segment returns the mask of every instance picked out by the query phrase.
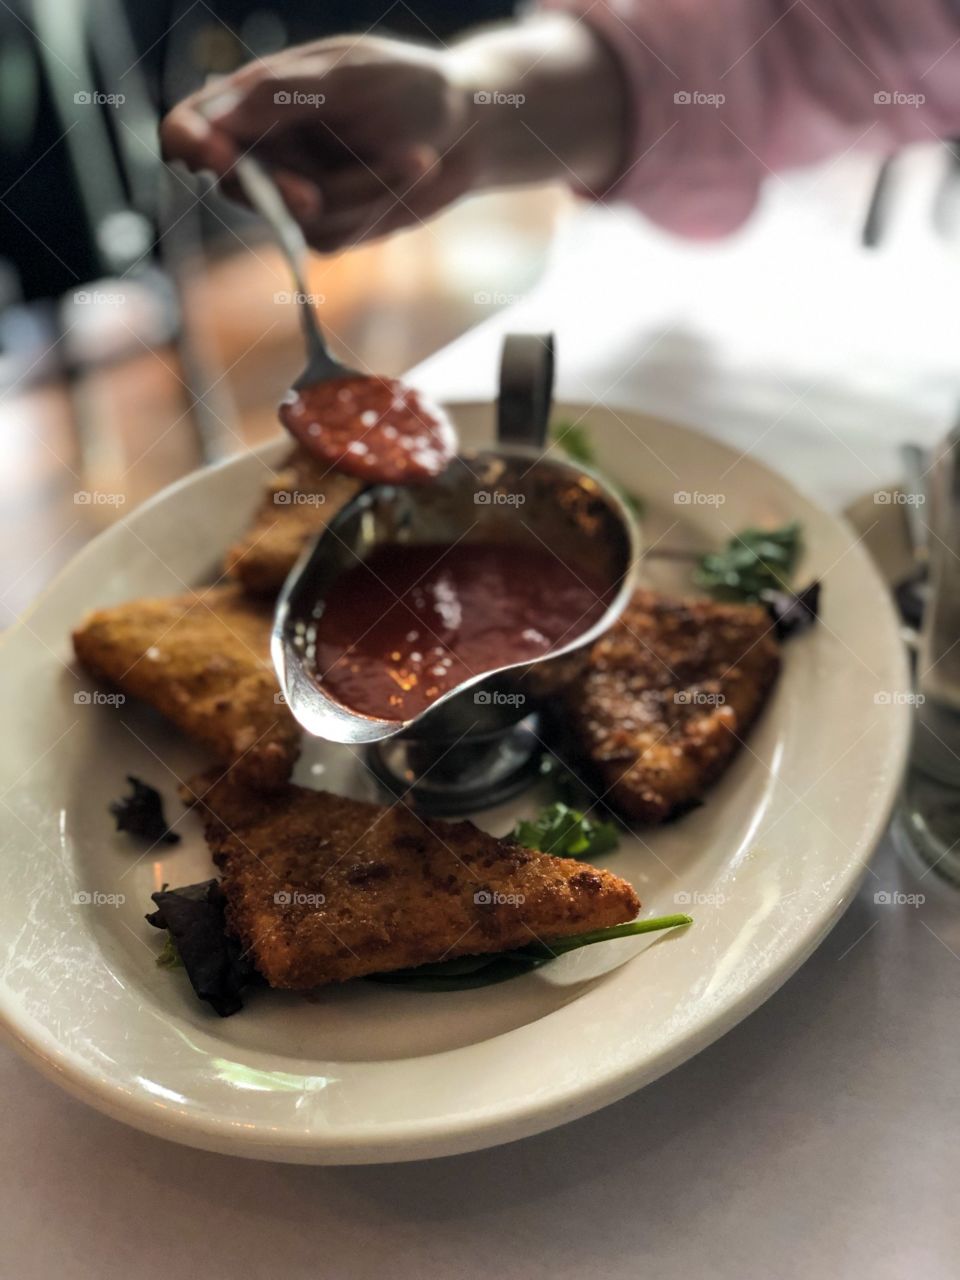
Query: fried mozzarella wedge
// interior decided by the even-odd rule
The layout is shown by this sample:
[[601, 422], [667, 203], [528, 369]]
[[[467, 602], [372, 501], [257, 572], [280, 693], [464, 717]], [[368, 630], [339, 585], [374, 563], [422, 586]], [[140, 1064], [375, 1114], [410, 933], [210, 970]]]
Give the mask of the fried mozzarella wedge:
[[287, 706], [279, 699], [279, 686], [269, 658], [271, 607], [250, 599], [238, 586], [230, 584], [168, 598], [139, 600], [92, 612], [72, 634], [77, 658], [94, 676], [155, 707], [189, 737], [208, 748], [216, 759], [252, 786], [267, 789], [283, 784], [289, 777], [299, 752], [300, 732]]
[[268, 486], [247, 533], [228, 550], [225, 565], [227, 572], [240, 581], [248, 591], [263, 595], [276, 595], [306, 544], [324, 529], [333, 516], [364, 487], [359, 479], [334, 470], [298, 446]]
[[385, 807], [291, 785], [266, 797], [216, 775], [194, 779], [190, 788], [215, 862], [221, 871], [228, 929], [254, 957], [256, 967], [272, 987], [300, 990], [463, 956], [490, 954], [632, 921], [641, 907], [633, 887], [615, 875], [574, 860], [555, 857], [486, 834], [468, 821], [452, 822], [421, 818], [401, 802]]
[[770, 617], [761, 606], [720, 603], [706, 599], [678, 599], [639, 589], [616, 625], [593, 646], [586, 672], [567, 691], [564, 703], [575, 750], [596, 778], [605, 801], [628, 818], [641, 822], [658, 823], [696, 804], [731, 761], [773, 689], [780, 667], [780, 646]]

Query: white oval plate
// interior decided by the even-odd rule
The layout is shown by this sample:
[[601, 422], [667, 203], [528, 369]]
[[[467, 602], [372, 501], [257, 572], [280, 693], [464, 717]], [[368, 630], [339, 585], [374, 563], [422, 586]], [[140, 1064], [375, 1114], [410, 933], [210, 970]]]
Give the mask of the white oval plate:
[[[510, 1141], [588, 1113], [646, 1084], [703, 1048], [758, 1006], [799, 966], [844, 911], [888, 816], [904, 760], [908, 728], [905, 661], [893, 612], [876, 571], [846, 525], [823, 513], [772, 472], [702, 435], [632, 413], [559, 405], [557, 418], [585, 419], [608, 473], [646, 498], [645, 540], [671, 546], [715, 546], [746, 525], [800, 519], [807, 545], [800, 576], [824, 581], [823, 622], [788, 645], [782, 681], [748, 745], [702, 807], [675, 823], [626, 840], [606, 863], [637, 886], [648, 915], [690, 910], [693, 928], [590, 948], [505, 985], [457, 994], [414, 993], [361, 982], [322, 992], [315, 1001], [268, 991], [253, 994], [241, 1014], [222, 1021], [193, 998], [183, 973], [156, 968], [160, 937], [142, 918], [154, 888], [207, 878], [212, 867], [194, 816], [181, 812], [175, 786], [205, 761], [147, 708], [99, 702], [96, 684], [72, 663], [68, 632], [90, 607], [180, 590], [215, 578], [225, 548], [244, 526], [286, 441], [188, 477], [100, 536], [79, 555], [2, 645], [3, 762], [0, 1017], [21, 1051], [47, 1075], [93, 1106], [151, 1133], [212, 1150], [294, 1162], [359, 1163], [441, 1156]], [[182, 843], [148, 860], [112, 828], [107, 803], [122, 792], [127, 772], [158, 785], [184, 837]], [[298, 766], [297, 780], [373, 797], [373, 785], [361, 760], [348, 749], [314, 743]], [[451, 407], [467, 444], [493, 438], [490, 406]], [[496, 835], [539, 806], [540, 797], [530, 795], [478, 817]], [[687, 570], [659, 563], [645, 577], [656, 586], [688, 588]]]

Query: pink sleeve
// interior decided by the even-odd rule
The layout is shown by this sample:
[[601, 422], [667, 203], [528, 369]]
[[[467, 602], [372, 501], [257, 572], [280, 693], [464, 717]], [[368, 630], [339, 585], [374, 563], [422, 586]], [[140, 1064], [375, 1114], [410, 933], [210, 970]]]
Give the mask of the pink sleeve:
[[960, 135], [960, 7], [955, 0], [599, 0], [541, 0], [543, 9], [562, 10], [590, 24], [620, 60], [632, 89], [630, 145], [622, 173], [610, 191], [597, 194], [626, 197], [655, 221], [681, 234], [708, 237], [734, 231], [750, 214], [765, 176], [859, 146], [887, 153], [906, 143]]

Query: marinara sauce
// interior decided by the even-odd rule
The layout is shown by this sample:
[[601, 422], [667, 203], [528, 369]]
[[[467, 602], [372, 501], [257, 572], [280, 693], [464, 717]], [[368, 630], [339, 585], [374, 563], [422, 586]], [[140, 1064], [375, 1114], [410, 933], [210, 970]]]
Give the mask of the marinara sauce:
[[397, 379], [358, 375], [324, 381], [290, 391], [280, 405], [280, 420], [306, 450], [331, 466], [371, 483], [419, 484], [440, 475], [456, 452], [457, 440], [453, 426], [442, 410]]
[[439, 697], [472, 676], [548, 654], [575, 639], [598, 621], [608, 606], [610, 595], [581, 571], [572, 569], [548, 550], [522, 544], [386, 545], [377, 548], [368, 560], [345, 572], [333, 587], [315, 631], [315, 679], [327, 693], [357, 712], [393, 721], [416, 717]]

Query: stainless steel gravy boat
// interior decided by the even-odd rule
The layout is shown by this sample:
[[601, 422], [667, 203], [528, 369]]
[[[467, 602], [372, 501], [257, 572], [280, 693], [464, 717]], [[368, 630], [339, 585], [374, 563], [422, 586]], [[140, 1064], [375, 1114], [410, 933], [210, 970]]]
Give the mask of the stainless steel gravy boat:
[[[299, 724], [309, 733], [333, 742], [369, 747], [369, 765], [389, 791], [406, 796], [426, 812], [460, 812], [498, 802], [527, 784], [539, 757], [536, 708], [576, 673], [591, 644], [617, 620], [633, 590], [639, 557], [639, 535], [630, 511], [610, 484], [588, 468], [544, 452], [552, 382], [552, 340], [533, 334], [506, 339], [498, 404], [498, 447], [459, 454], [443, 475], [425, 486], [370, 486], [339, 511], [291, 572], [277, 603], [272, 636], [272, 657], [284, 697]], [[607, 607], [597, 623], [543, 657], [475, 674], [445, 694], [411, 720], [382, 719], [354, 711], [327, 692], [315, 673], [312, 650], [316, 625], [340, 576], [382, 544], [451, 544], [460, 540], [546, 548], [602, 586]]]

